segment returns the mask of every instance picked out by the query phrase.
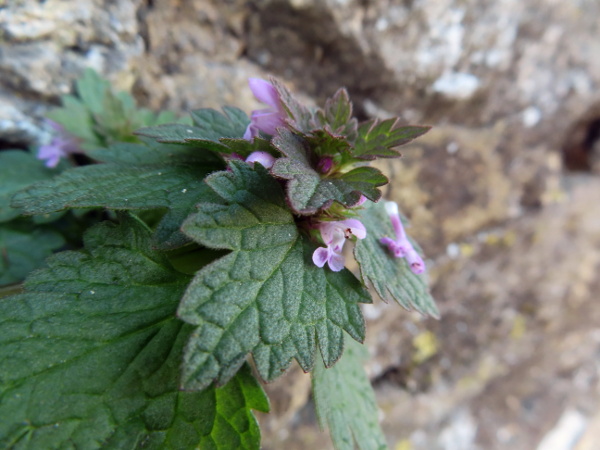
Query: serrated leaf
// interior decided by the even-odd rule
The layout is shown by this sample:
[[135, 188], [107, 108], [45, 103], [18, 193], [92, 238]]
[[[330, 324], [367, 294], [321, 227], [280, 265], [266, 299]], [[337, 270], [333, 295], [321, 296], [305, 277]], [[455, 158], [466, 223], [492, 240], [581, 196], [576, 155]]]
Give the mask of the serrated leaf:
[[324, 111], [317, 111], [316, 116], [320, 125], [333, 134], [346, 136], [349, 141], [353, 142], [356, 138], [358, 125], [356, 119], [352, 117], [352, 104], [350, 100], [346, 89], [342, 88], [336, 92], [332, 98], [326, 100]]
[[203, 139], [216, 140], [223, 138], [242, 138], [250, 121], [246, 113], [240, 109], [235, 107], [226, 106], [222, 108], [225, 113], [225, 115], [213, 109], [206, 108], [191, 111], [191, 116], [194, 123], [203, 133]]
[[192, 153], [187, 161], [180, 155], [173, 164], [167, 165], [163, 163], [138, 166], [115, 164], [97, 164], [67, 170], [52, 180], [37, 184], [15, 195], [13, 205], [22, 208], [26, 214], [42, 214], [70, 208], [87, 208], [102, 207], [110, 209], [127, 210], [164, 208], [169, 209], [156, 230], [156, 245], [162, 248], [173, 248], [184, 244], [187, 240], [179, 231], [182, 222], [193, 210], [196, 203], [202, 201], [216, 201], [217, 197], [204, 183], [203, 178], [217, 167], [193, 164], [195, 157]]
[[361, 450], [380, 450], [388, 448], [382, 431], [378, 421], [378, 410], [373, 389], [363, 367], [368, 355], [368, 351], [364, 346], [346, 338], [347, 346], [343, 356], [333, 368], [327, 369], [321, 364], [317, 364], [312, 375], [313, 396], [319, 423], [322, 429], [328, 428], [336, 450], [353, 450], [357, 447]]
[[401, 146], [426, 133], [432, 127], [426, 126], [401, 126], [399, 118], [390, 118], [382, 121], [378, 119], [374, 119], [361, 124], [358, 129], [358, 136], [351, 153], [356, 157], [361, 159], [370, 160], [380, 157], [386, 157], [390, 158], [402, 156], [394, 147]]
[[377, 169], [365, 166], [356, 168], [348, 172], [323, 176], [313, 169], [311, 165], [307, 141], [287, 130], [281, 129], [278, 135], [273, 140], [274, 145], [288, 157], [278, 159], [271, 170], [273, 174], [289, 181], [287, 185], [287, 195], [290, 205], [296, 213], [308, 215], [329, 207], [334, 200], [348, 207], [356, 205], [362, 195], [373, 201], [378, 201], [382, 194], [377, 187], [384, 185], [388, 182], [387, 178]]
[[149, 230], [134, 218], [123, 217], [122, 225], [100, 224], [85, 234], [85, 251], [59, 253], [49, 260], [49, 268], [36, 272], [26, 283], [28, 292], [0, 300], [0, 420], [0, 447], [18, 449], [67, 448], [122, 448], [175, 449], [199, 447], [225, 449], [232, 448], [259, 449], [259, 429], [249, 409], [268, 410], [268, 401], [246, 367], [223, 389], [210, 388], [203, 392], [180, 392], [178, 386], [182, 348], [192, 328], [175, 318], [176, 307], [189, 279], [171, 269], [162, 255], [152, 250]]
[[239, 109], [231, 107], [224, 107], [225, 114], [209, 108], [192, 111], [191, 116], [195, 125], [168, 124], [144, 128], [137, 130], [136, 134], [149, 137], [163, 143], [176, 143], [199, 147], [220, 153], [229, 154], [235, 151], [220, 141], [221, 140], [242, 138], [249, 122], [247, 115]]
[[277, 91], [279, 98], [284, 108], [288, 115], [287, 121], [292, 127], [301, 132], [307, 133], [311, 130], [312, 126], [313, 117], [311, 113], [305, 106], [298, 102], [285, 85], [275, 78], [271, 76], [270, 81]]
[[6, 222], [22, 214], [19, 209], [10, 206], [11, 199], [14, 194], [24, 188], [38, 181], [46, 180], [52, 178], [55, 172], [45, 167], [41, 161], [37, 159], [30, 153], [18, 150], [10, 150], [0, 152], [0, 222]]
[[178, 310], [179, 317], [197, 327], [186, 349], [182, 383], [185, 388], [201, 389], [214, 381], [224, 383], [233, 375], [249, 353], [253, 354], [258, 371], [265, 380], [271, 380], [282, 374], [295, 357], [306, 372], [312, 369], [317, 344], [327, 367], [333, 365], [342, 353], [342, 330], [346, 331], [355, 339], [362, 341], [364, 337], [364, 323], [358, 304], [371, 302], [368, 293], [347, 269], [337, 273], [318, 268], [310, 261], [314, 245], [308, 244], [299, 234], [292, 215], [288, 210], [279, 184], [258, 164], [253, 168], [243, 162], [231, 161], [232, 172], [214, 173], [206, 181], [226, 204], [200, 204], [198, 213], [187, 220], [183, 229], [192, 239], [210, 248], [232, 250], [229, 254], [203, 268], [189, 286]]
[[367, 229], [367, 235], [365, 239], [357, 241], [354, 252], [355, 257], [359, 265], [363, 281], [368, 286], [372, 286], [380, 297], [386, 302], [393, 299], [406, 309], [414, 309], [422, 313], [436, 317], [440, 316], [429, 290], [426, 274], [417, 275], [412, 273], [405, 259], [393, 257], [388, 251], [386, 246], [380, 243], [380, 239], [384, 237], [395, 237], [390, 220], [385, 210], [383, 203], [378, 204], [366, 204], [364, 209], [360, 213], [360, 219]]
[[61, 234], [47, 227], [39, 227], [33, 228], [22, 223], [6, 223], [0, 225], [0, 286], [21, 281], [32, 271], [43, 266], [45, 260], [54, 251], [64, 245], [65, 241]]

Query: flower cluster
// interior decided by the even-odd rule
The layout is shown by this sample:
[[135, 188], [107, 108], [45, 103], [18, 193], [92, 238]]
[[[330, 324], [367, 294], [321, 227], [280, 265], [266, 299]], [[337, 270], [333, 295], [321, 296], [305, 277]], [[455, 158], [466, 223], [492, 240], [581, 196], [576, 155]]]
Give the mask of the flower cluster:
[[355, 236], [359, 239], [364, 239], [366, 236], [366, 230], [363, 224], [357, 219], [349, 219], [341, 221], [322, 222], [317, 226], [321, 234], [322, 239], [326, 246], [317, 248], [313, 254], [312, 258], [315, 265], [319, 267], [323, 267], [327, 263], [330, 269], [336, 272], [342, 270], [345, 264], [342, 252], [343, 247], [347, 239]]
[[[317, 225], [312, 225], [320, 231], [321, 239], [326, 247], [319, 247], [314, 251], [312, 259], [315, 265], [322, 268], [326, 263], [331, 270], [336, 272], [342, 270], [345, 264], [342, 252], [345, 242], [351, 238], [364, 239], [367, 234], [366, 228], [359, 220], [350, 218], [345, 220], [333, 221], [329, 220], [317, 221]], [[249, 84], [250, 88], [256, 98], [267, 105], [267, 108], [252, 111], [251, 120], [244, 135], [244, 139], [252, 141], [261, 132], [272, 136], [276, 134], [279, 127], [285, 127], [287, 123], [287, 114], [276, 88], [270, 82], [257, 78], [249, 78]], [[425, 271], [425, 264], [407, 237], [400, 218], [397, 203], [387, 201], [385, 205], [397, 238], [383, 237], [379, 241], [388, 248], [395, 258], [406, 258], [412, 272], [419, 275]], [[268, 169], [274, 165], [275, 157], [265, 151], [257, 151], [250, 154], [245, 160], [250, 163], [258, 162]], [[322, 156], [314, 168], [319, 174], [327, 175], [334, 168], [334, 159], [330, 156]], [[361, 199], [355, 207], [359, 206], [367, 200], [362, 194]]]

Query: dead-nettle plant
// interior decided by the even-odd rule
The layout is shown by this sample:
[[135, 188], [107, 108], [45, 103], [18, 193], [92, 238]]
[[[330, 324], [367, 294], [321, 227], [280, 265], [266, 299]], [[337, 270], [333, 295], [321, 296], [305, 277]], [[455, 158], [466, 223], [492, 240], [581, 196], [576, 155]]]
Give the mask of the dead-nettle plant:
[[[428, 126], [402, 126], [399, 119], [356, 121], [347, 92], [342, 88], [319, 109], [310, 109], [299, 103], [278, 80], [250, 79], [250, 90], [266, 107], [248, 115], [235, 107], [193, 110], [189, 119], [137, 109], [130, 95], [113, 92], [108, 83], [89, 70], [77, 84], [77, 94], [64, 97], [62, 107], [50, 113], [52, 138], [36, 152], [13, 150], [0, 152], [0, 231], [2, 292], [16, 294], [0, 301], [0, 447], [20, 449], [65, 448], [154, 448], [259, 449], [261, 436], [252, 410], [268, 412], [270, 404], [256, 377], [269, 383], [286, 373], [294, 359], [312, 378], [313, 397], [320, 426], [328, 428], [337, 449], [385, 447], [372, 390], [363, 368], [365, 324], [359, 304], [372, 302], [368, 287], [382, 299], [435, 317], [437, 312], [425, 280], [425, 267], [419, 247], [406, 235], [397, 203], [382, 201], [380, 188], [389, 180], [369, 163], [379, 158], [399, 158], [398, 147], [427, 132]], [[345, 268], [351, 244], [358, 267], [357, 275]]]

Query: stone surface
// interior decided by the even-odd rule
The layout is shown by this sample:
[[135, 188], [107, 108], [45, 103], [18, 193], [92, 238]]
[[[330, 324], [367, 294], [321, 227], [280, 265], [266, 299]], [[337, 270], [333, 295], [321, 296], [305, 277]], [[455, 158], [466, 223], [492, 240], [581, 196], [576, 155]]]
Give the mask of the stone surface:
[[[98, 69], [119, 88], [132, 90], [141, 103], [155, 109], [164, 107], [177, 110], [233, 104], [249, 111], [258, 105], [245, 85], [249, 76], [279, 75], [297, 93], [319, 103], [343, 84], [348, 88], [360, 118], [402, 116], [407, 122], [432, 124], [435, 130], [404, 150], [402, 160], [380, 166], [395, 180], [386, 195], [398, 201], [412, 223], [410, 232], [424, 247], [442, 317], [438, 322], [380, 303], [364, 308], [369, 321], [368, 344], [374, 355], [368, 368], [377, 390], [390, 446], [403, 449], [533, 449], [573, 411], [582, 416], [585, 428], [580, 449], [598, 432], [598, 366], [600, 334], [597, 300], [600, 238], [599, 181], [594, 175], [567, 175], [565, 168], [600, 173], [600, 32], [597, 27], [600, 5], [596, 0], [370, 0], [148, 0], [120, 1], [103, 0], [61, 1], [9, 0], [0, 4], [0, 148], [35, 146], [46, 137], [41, 119], [86, 67]], [[272, 397], [274, 413], [262, 417], [265, 449], [331, 448], [326, 434], [318, 432], [309, 394], [310, 379], [297, 368], [267, 388]]]

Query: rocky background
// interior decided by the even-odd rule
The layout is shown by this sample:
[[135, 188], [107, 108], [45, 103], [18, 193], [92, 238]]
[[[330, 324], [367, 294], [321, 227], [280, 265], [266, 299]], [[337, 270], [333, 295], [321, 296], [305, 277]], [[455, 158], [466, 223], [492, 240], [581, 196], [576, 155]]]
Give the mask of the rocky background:
[[[372, 359], [368, 367], [382, 408], [381, 420], [391, 448], [399, 450], [537, 449], [550, 450], [598, 448], [600, 427], [600, 308], [597, 304], [600, 290], [600, 32], [598, 0], [217, 0], [0, 0], [0, 149], [33, 146], [46, 138], [41, 119], [87, 66], [104, 73], [118, 88], [132, 90], [142, 105], [177, 110], [233, 104], [249, 111], [257, 105], [245, 83], [249, 76], [278, 75], [301, 97], [319, 103], [342, 85], [348, 88], [360, 118], [402, 116], [407, 122], [434, 125], [434, 130], [404, 151], [403, 159], [381, 168], [395, 179], [387, 195], [398, 202], [412, 222], [411, 233], [426, 251], [434, 295], [441, 310], [441, 321], [431, 320], [380, 302], [365, 308]], [[296, 369], [268, 387], [274, 411], [261, 417], [265, 449], [323, 449], [331, 447], [327, 436], [318, 431], [309, 395], [310, 379]]]

